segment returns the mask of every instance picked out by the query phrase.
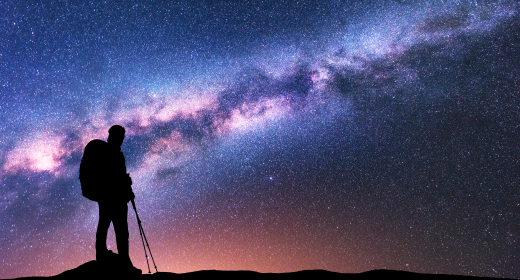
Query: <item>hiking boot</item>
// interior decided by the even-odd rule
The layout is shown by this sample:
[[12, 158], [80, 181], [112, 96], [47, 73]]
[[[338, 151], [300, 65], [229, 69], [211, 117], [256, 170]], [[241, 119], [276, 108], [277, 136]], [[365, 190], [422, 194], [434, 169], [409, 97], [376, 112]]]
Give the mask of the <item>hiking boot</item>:
[[132, 265], [132, 266], [127, 267], [124, 272], [126, 274], [130, 276], [137, 276], [142, 274], [142, 270], [137, 268]]
[[142, 270], [135, 267], [133, 265], [130, 259], [131, 258], [126, 258], [122, 260], [122, 268], [124, 273], [130, 276], [142, 275]]
[[96, 254], [96, 260], [100, 262], [106, 262], [111, 261], [117, 258], [117, 254], [110, 250], [107, 250], [103, 251], [97, 251]]

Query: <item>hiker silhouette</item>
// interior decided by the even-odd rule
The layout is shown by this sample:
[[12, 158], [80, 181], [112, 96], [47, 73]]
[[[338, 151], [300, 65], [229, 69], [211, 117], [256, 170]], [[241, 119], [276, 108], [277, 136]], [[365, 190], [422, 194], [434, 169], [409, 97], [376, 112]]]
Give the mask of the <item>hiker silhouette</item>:
[[[136, 197], [135, 196], [131, 187], [132, 181], [126, 169], [125, 157], [121, 151], [121, 146], [125, 137], [125, 129], [119, 125], [114, 125], [108, 130], [109, 134], [107, 142], [102, 141], [97, 139], [90, 142], [85, 148], [84, 156], [80, 168], [80, 180], [83, 180], [82, 185], [83, 195], [88, 198], [98, 202], [99, 208], [99, 220], [96, 235], [96, 261], [111, 266], [117, 266], [127, 272], [134, 274], [141, 274], [141, 270], [134, 267], [129, 256], [129, 236], [127, 216], [128, 214], [128, 208], [127, 203]], [[109, 227], [111, 222], [114, 228], [116, 239], [118, 255], [107, 249], [106, 242]], [[88, 182], [95, 185], [90, 187], [90, 191], [94, 193], [90, 197], [85, 194], [89, 192], [83, 189], [84, 182]]]

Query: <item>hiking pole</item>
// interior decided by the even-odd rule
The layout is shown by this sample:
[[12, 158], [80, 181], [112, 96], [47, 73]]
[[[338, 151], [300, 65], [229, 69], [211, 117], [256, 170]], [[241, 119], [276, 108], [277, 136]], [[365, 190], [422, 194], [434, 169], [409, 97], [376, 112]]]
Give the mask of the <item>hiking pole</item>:
[[135, 211], [138, 223], [139, 229], [140, 234], [143, 246], [144, 251], [145, 253], [145, 257], [146, 259], [149, 272], [150, 273], [151, 273], [149, 265], [148, 257], [144, 241], [143, 237], [143, 233], [140, 220], [138, 216], [137, 211], [136, 209], [134, 200], [132, 198], [132, 203], [134, 210]]
[[[150, 273], [151, 273], [149, 264], [148, 257], [146, 249], [147, 247], [153, 262], [153, 263], [157, 273], [158, 272], [157, 267], [153, 258], [147, 239], [145, 235], [144, 230], [142, 227], [142, 225], [137, 212], [135, 204], [134, 199], [131, 200], [132, 204], [132, 205], [136, 214], [136, 217], [137, 219], [140, 232], [141, 239], [142, 241], [148, 268], [149, 272]], [[146, 243], [146, 247], [145, 246], [145, 241]]]

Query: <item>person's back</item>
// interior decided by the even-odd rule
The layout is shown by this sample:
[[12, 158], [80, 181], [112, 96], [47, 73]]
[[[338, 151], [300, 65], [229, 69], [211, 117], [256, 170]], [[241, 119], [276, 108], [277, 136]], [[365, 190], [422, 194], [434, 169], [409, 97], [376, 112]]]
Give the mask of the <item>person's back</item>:
[[115, 202], [120, 201], [125, 203], [125, 204], [129, 202], [132, 198], [133, 193], [131, 187], [131, 181], [129, 175], [127, 174], [125, 158], [119, 147], [109, 144], [107, 150], [105, 157], [106, 162], [105, 166], [107, 171], [105, 173], [106, 175], [104, 179], [105, 180], [104, 184], [107, 185], [107, 191], [106, 195], [104, 199], [110, 201]]

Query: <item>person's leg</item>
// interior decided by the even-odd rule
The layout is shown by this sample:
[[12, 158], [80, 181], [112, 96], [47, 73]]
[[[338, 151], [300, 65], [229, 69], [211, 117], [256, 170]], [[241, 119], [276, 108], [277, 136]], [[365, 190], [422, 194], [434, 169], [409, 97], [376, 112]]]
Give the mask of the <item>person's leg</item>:
[[114, 216], [112, 220], [116, 237], [116, 241], [117, 245], [118, 253], [124, 259], [129, 258], [129, 236], [127, 216], [128, 212], [128, 208], [126, 204], [121, 204], [114, 207]]
[[122, 261], [125, 268], [126, 273], [133, 275], [139, 275], [143, 272], [139, 269], [134, 267], [130, 259], [129, 254], [129, 236], [127, 216], [128, 212], [128, 207], [126, 203], [121, 204], [123, 205], [116, 205], [114, 208], [114, 216], [112, 221], [114, 226], [118, 251], [119, 256], [120, 256]]
[[110, 224], [112, 220], [111, 215], [110, 206], [104, 203], [98, 203], [99, 211], [99, 218], [97, 230], [96, 235], [96, 242], [95, 246], [96, 248], [96, 256], [97, 260], [100, 255], [104, 255], [108, 250], [106, 244], [107, 235]]

